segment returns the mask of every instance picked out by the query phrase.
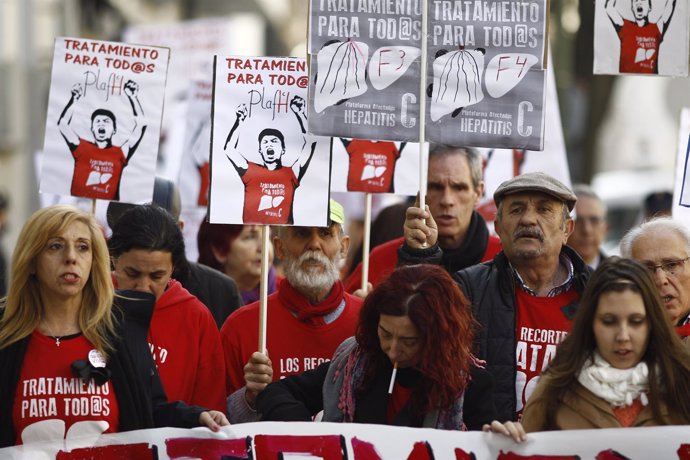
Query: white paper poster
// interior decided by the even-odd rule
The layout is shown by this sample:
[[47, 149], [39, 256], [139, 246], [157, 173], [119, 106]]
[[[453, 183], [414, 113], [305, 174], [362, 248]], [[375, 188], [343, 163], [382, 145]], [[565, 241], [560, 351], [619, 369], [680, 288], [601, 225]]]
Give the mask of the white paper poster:
[[209, 212], [209, 221], [215, 223], [250, 223], [276, 225], [327, 226], [330, 168], [330, 139], [307, 135], [307, 71], [306, 60], [297, 58], [217, 56], [215, 61]]
[[625, 73], [676, 76], [688, 76], [688, 9], [686, 0], [595, 0], [594, 46], [594, 74], [612, 74]]
[[122, 43], [63, 37], [55, 39], [55, 44], [42, 167], [40, 192], [137, 203], [149, 201], [152, 196], [169, 53], [167, 48], [132, 45]]

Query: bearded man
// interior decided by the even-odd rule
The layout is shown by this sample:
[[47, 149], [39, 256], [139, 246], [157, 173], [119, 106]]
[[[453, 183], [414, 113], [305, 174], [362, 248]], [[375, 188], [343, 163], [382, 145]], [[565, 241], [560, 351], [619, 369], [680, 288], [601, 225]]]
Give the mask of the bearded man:
[[256, 396], [270, 383], [286, 376], [314, 369], [323, 362], [330, 359], [338, 345], [347, 338], [354, 335], [362, 300], [346, 293], [339, 278], [340, 264], [346, 257], [350, 240], [343, 232], [344, 214], [341, 204], [330, 200], [330, 225], [326, 227], [280, 227], [274, 241], [275, 254], [284, 262], [285, 279], [281, 280], [275, 293], [268, 297], [267, 308], [266, 354], [257, 351], [259, 327], [259, 302], [242, 307], [229, 316], [220, 330], [226, 364], [229, 420], [233, 423], [259, 420], [253, 406]]

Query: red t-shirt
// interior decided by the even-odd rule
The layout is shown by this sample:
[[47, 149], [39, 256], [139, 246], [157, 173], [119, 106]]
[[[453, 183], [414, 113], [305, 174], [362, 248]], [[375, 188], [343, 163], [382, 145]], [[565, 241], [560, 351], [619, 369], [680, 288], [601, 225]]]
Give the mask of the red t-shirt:
[[[330, 360], [335, 350], [345, 339], [354, 335], [362, 299], [344, 293], [346, 303], [343, 312], [332, 322], [325, 325], [313, 326], [299, 320], [282, 304], [277, 291], [268, 297], [267, 310], [266, 347], [272, 363], [274, 381], [292, 374], [297, 374], [317, 367], [322, 363]], [[243, 369], [252, 353], [258, 350], [259, 302], [254, 302], [235, 311], [227, 319], [221, 329], [221, 339], [224, 351], [228, 385], [228, 395], [245, 385]]]
[[299, 182], [291, 167], [282, 167], [275, 170], [271, 170], [248, 161], [248, 168], [242, 177], [245, 188], [243, 223], [266, 224], [270, 225], [290, 223], [294, 191], [299, 186]]
[[580, 295], [572, 285], [568, 290], [553, 297], [539, 297], [531, 295], [519, 287], [515, 288], [516, 296], [517, 315], [516, 322], [516, 354], [517, 370], [516, 381], [517, 411], [520, 415], [527, 400], [536, 386], [540, 375], [555, 355], [557, 345], [564, 339], [571, 328], [571, 322], [562, 309], [578, 299]]
[[79, 378], [72, 375], [70, 365], [77, 360], [88, 360], [89, 352], [94, 349], [90, 342], [82, 335], [67, 340], [63, 339], [58, 347], [54, 338], [44, 336], [39, 331], [34, 331], [30, 338], [22, 366], [13, 404], [13, 421], [16, 434], [16, 443], [20, 444], [37, 440], [36, 435], [56, 428], [63, 431], [63, 437], [68, 438], [96, 431], [108, 433], [118, 432], [119, 414], [116, 395], [110, 380], [100, 387], [92, 381], [85, 383]]
[[75, 160], [74, 172], [71, 187], [71, 195], [76, 196], [109, 200], [119, 200], [119, 189], [122, 172], [127, 163], [123, 152], [120, 147], [114, 146], [102, 149], [93, 143], [80, 138], [80, 143], [72, 153]]
[[657, 66], [659, 47], [663, 37], [657, 24], [653, 23], [648, 23], [642, 27], [639, 26], [634, 22], [623, 19], [623, 25], [618, 32], [621, 44], [619, 71], [622, 73], [646, 73], [648, 74], [657, 73]]
[[376, 193], [385, 193], [393, 191], [393, 175], [396, 161], [400, 157], [400, 153], [394, 142], [353, 139], [345, 149], [350, 157], [347, 185], [347, 190]]

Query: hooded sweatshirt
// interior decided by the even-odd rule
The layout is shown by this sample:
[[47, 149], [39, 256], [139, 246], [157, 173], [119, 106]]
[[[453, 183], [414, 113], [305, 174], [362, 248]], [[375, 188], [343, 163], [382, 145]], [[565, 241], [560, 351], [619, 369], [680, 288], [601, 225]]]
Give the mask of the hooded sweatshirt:
[[172, 278], [167, 289], [156, 302], [148, 334], [148, 341], [169, 401], [174, 400], [181, 400], [189, 404], [225, 412], [225, 367], [220, 335], [213, 317], [204, 304], [191, 294], [177, 281]]

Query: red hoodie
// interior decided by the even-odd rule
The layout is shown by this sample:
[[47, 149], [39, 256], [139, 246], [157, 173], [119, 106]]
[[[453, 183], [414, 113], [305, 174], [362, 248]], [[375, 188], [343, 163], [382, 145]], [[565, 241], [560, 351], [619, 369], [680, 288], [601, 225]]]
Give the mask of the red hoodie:
[[225, 368], [223, 352], [218, 329], [212, 315], [206, 306], [190, 293], [176, 280], [171, 280], [167, 289], [157, 301], [149, 329], [148, 340], [165, 390], [169, 400], [181, 400], [187, 403], [225, 412]]

